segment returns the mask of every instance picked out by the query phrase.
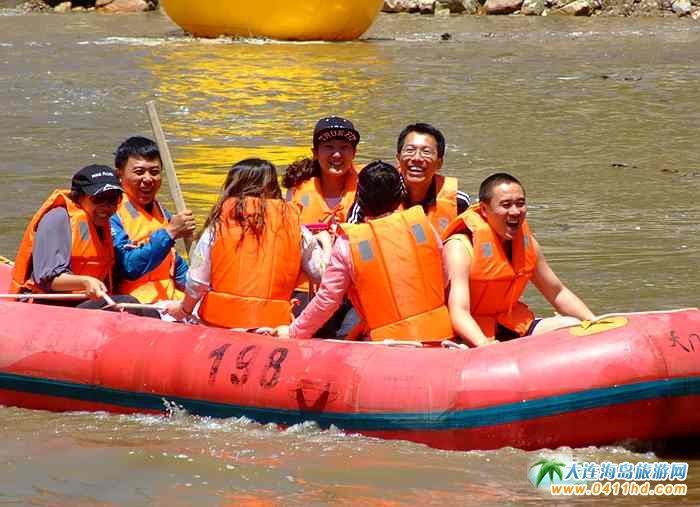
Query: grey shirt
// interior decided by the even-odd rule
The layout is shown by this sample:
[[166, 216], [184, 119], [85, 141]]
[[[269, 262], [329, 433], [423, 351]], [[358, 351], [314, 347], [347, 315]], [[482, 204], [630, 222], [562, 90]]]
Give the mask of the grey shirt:
[[32, 279], [42, 290], [49, 291], [54, 278], [62, 274], [71, 272], [72, 234], [69, 216], [65, 208], [59, 207], [53, 209], [46, 213], [39, 223], [35, 234], [32, 252]]

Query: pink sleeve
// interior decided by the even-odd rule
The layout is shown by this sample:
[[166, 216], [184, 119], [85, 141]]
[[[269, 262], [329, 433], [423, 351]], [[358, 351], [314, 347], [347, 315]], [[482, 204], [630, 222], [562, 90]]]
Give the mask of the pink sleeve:
[[336, 241], [333, 247], [329, 263], [321, 280], [320, 286], [314, 297], [303, 311], [290, 326], [289, 334], [290, 338], [308, 339], [329, 319], [341, 304], [346, 293], [352, 281], [353, 275], [352, 257], [347, 239], [340, 237]]

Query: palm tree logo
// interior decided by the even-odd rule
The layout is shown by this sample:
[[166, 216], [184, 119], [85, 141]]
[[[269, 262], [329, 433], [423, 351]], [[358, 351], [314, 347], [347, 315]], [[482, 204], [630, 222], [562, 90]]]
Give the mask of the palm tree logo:
[[557, 475], [560, 481], [563, 480], [563, 476], [562, 469], [568, 465], [557, 458], [542, 458], [530, 467], [530, 471], [537, 466], [541, 466], [535, 480], [535, 487], [539, 487], [539, 486], [543, 479], [547, 476], [549, 477], [550, 484], [554, 484], [554, 476]]

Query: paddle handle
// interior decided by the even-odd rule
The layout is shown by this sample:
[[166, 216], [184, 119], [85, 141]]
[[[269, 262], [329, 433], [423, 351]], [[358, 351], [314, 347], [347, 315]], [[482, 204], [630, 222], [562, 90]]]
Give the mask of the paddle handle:
[[[156, 108], [155, 101], [151, 100], [146, 103], [146, 108], [159, 151], [162, 164], [167, 176], [171, 196], [177, 212], [179, 213], [185, 210], [186, 206], [183, 195], [168, 146]], [[192, 237], [182, 238], [185, 248], [188, 255], [192, 244]]]
[[45, 293], [47, 294], [39, 293], [26, 293], [22, 294], [0, 294], [0, 299], [29, 299], [42, 300], [40, 299], [49, 300], [81, 300], [88, 299], [88, 295], [81, 293]]

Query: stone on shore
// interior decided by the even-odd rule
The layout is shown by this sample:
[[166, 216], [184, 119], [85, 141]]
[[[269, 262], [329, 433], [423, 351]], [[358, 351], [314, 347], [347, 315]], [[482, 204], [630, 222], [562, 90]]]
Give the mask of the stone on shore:
[[672, 11], [680, 16], [684, 16], [690, 14], [692, 7], [690, 0], [675, 0], [671, 6]]
[[435, 10], [435, 6], [436, 0], [418, 0], [418, 9], [421, 14], [434, 14]]
[[519, 10], [524, 0], [487, 0], [484, 6], [485, 10], [487, 14], [510, 14], [515, 12]]
[[436, 3], [435, 1], [435, 6], [434, 15], [437, 16], [448, 16], [452, 13], [451, 12], [448, 6], [437, 1]]
[[72, 7], [72, 3], [70, 1], [68, 2], [64, 2], [60, 3], [53, 8], [54, 12], [61, 13], [65, 13], [71, 11]]
[[391, 13], [410, 12], [419, 12], [418, 4], [418, 0], [384, 0], [384, 4], [382, 8], [383, 12]]
[[148, 3], [144, 0], [113, 0], [97, 9], [100, 12], [118, 13], [137, 12], [143, 12], [151, 9]]
[[532, 15], [537, 16], [542, 15], [545, 8], [545, 0], [524, 0], [520, 10], [523, 15]]
[[563, 6], [558, 9], [559, 13], [568, 15], [577, 16], [587, 16], [591, 14], [593, 10], [592, 4], [587, 0], [575, 0]]
[[437, 0], [437, 3], [444, 7], [444, 8], [448, 8], [450, 13], [457, 13], [476, 14], [478, 8], [477, 4], [477, 0]]

